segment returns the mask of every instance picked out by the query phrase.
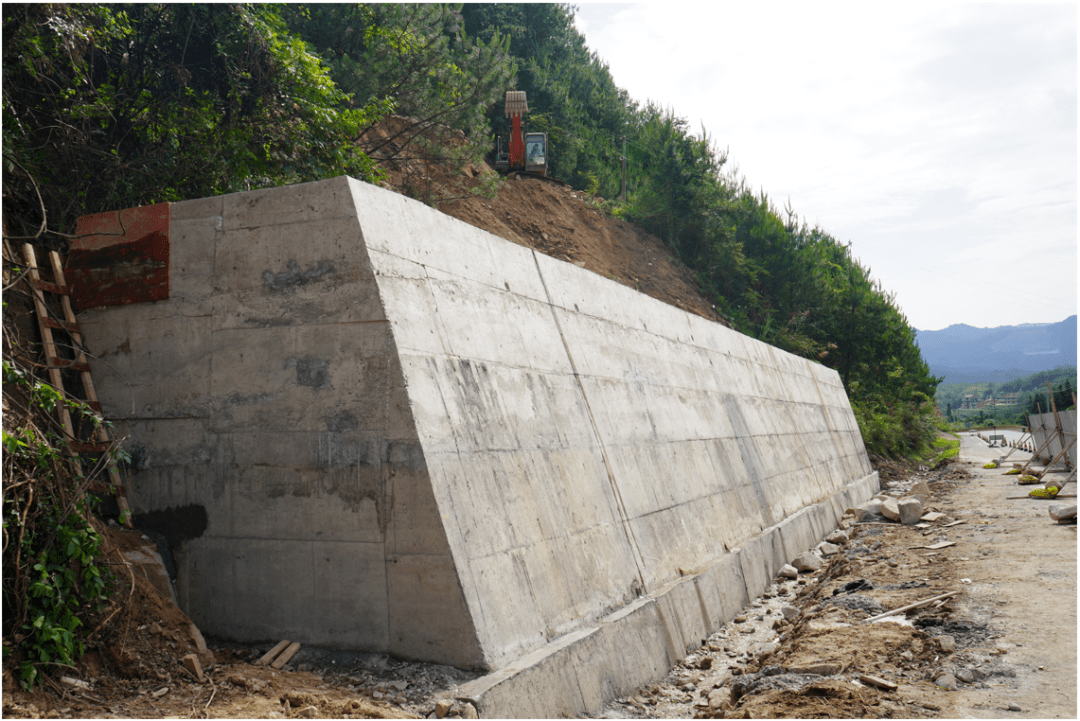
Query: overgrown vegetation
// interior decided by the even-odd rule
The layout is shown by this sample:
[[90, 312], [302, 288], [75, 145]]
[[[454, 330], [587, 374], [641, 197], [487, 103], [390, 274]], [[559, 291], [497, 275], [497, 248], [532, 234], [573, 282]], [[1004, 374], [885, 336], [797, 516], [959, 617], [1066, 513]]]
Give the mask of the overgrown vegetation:
[[933, 441], [932, 446], [935, 453], [935, 456], [931, 465], [935, 465], [941, 461], [957, 457], [959, 453], [960, 441], [958, 438], [952, 438], [938, 437]]
[[[86, 492], [97, 473], [84, 474], [65, 452], [64, 438], [53, 417], [58, 405], [67, 403], [72, 411], [102, 423], [86, 406], [65, 399], [56, 388], [34, 377], [12, 359], [3, 360], [5, 411], [3, 434], [3, 634], [18, 645], [20, 681], [25, 687], [38, 684], [43, 668], [72, 667], [83, 652], [87, 621], [100, 613], [113, 578], [100, 556], [102, 539], [91, 521], [91, 497]], [[13, 649], [4, 643], [5, 657]]]
[[[119, 208], [347, 175], [374, 182], [389, 168], [423, 173], [422, 162], [473, 163], [494, 147], [492, 131], [504, 132], [503, 91], [527, 90], [531, 110], [527, 127], [547, 131], [552, 142], [550, 173], [591, 194], [594, 206], [638, 224], [663, 239], [672, 255], [694, 272], [703, 293], [734, 328], [839, 371], [871, 453], [910, 458], [931, 450], [936, 382], [919, 353], [913, 331], [896, 304], [843, 244], [822, 229], [805, 225], [790, 206], [782, 210], [727, 169], [727, 157], [703, 129], [697, 134], [674, 111], [649, 104], [641, 107], [614, 83], [605, 65], [575, 29], [573, 7], [557, 4], [381, 5], [157, 4], [5, 4], [3, 11], [3, 186], [5, 242], [27, 240], [65, 250], [78, 216]], [[100, 539], [92, 528], [84, 484], [46, 428], [48, 389], [29, 373], [33, 362], [28, 352], [4, 383], [5, 402], [27, 388], [25, 411], [4, 424], [4, 627], [26, 655], [25, 680], [33, 683], [44, 664], [71, 664], [106, 582], [97, 561]], [[627, 148], [627, 201], [619, 200], [623, 138]], [[5, 360], [14, 361], [5, 335]]]

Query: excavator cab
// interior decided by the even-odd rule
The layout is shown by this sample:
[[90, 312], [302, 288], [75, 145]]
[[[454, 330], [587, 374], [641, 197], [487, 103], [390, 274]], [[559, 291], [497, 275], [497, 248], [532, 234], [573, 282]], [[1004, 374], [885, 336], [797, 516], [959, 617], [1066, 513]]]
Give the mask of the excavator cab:
[[525, 168], [526, 172], [535, 173], [546, 177], [547, 171], [547, 137], [546, 133], [527, 133], [525, 136]]

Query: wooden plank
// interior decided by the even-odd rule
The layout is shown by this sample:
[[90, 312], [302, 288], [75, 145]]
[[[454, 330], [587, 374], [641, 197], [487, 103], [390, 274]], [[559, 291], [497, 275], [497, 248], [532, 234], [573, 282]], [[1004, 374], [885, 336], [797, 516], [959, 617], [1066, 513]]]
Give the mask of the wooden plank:
[[125, 493], [126, 491], [123, 486], [118, 487], [110, 484], [94, 482], [88, 486], [88, 490], [95, 493], [110, 494]]
[[45, 318], [43, 322], [52, 329], [57, 330], [64, 330], [70, 332], [78, 332], [78, 328], [77, 324], [64, 321], [55, 320], [51, 318]]
[[90, 369], [86, 363], [80, 363], [75, 360], [69, 360], [53, 357], [49, 357], [46, 364], [49, 369], [64, 369], [80, 371], [84, 373], [88, 373]]
[[37, 279], [32, 278], [31, 283], [32, 287], [37, 290], [54, 294], [67, 297], [71, 294], [71, 289], [61, 284], [56, 284]]
[[66, 448], [73, 453], [104, 453], [111, 449], [113, 442], [93, 442], [69, 441]]
[[879, 677], [867, 675], [866, 674], [858, 676], [859, 681], [865, 684], [877, 687], [887, 691], [893, 691], [897, 690], [898, 686], [897, 684]]
[[[1066, 453], [1065, 446], [1065, 437], [1063, 431], [1061, 422], [1057, 410], [1053, 392], [1052, 383], [1048, 381], [1049, 398], [1055, 421], [1056, 429], [1060, 440], [1060, 444], [1063, 448], [1063, 452], [1049, 464], [1045, 467], [1048, 472], [1050, 467], [1054, 465], [1060, 457]], [[1068, 466], [1068, 460], [1065, 465]]]
[[294, 642], [275, 660], [272, 662], [271, 666], [276, 669], [281, 669], [300, 649], [302, 645], [298, 642]]
[[1049, 432], [1048, 432], [1042, 444], [1038, 446], [1036, 450], [1028, 461], [1023, 466], [1019, 475], [1023, 475], [1027, 472], [1030, 465], [1039, 458], [1043, 450], [1047, 448], [1051, 443], [1053, 439]]
[[912, 550], [919, 549], [938, 550], [955, 545], [955, 542], [949, 541], [928, 545], [911, 547]]
[[276, 645], [269, 651], [252, 664], [258, 666], [268, 665], [280, 652], [290, 645], [290, 640], [283, 640]]
[[962, 519], [958, 520], [943, 525], [942, 528], [947, 528], [958, 525], [966, 523], [966, 520]]

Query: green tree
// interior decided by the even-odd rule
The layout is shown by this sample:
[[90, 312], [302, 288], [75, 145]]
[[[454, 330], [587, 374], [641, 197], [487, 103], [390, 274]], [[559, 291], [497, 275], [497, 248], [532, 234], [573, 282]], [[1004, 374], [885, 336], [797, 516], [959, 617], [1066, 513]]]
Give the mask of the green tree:
[[[336, 84], [349, 96], [349, 105], [363, 109], [366, 120], [355, 137], [370, 154], [403, 170], [412, 167], [404, 162], [418, 158], [454, 166], [479, 159], [491, 144], [487, 113], [507, 89], [516, 70], [508, 50], [510, 38], [496, 29], [481, 38], [467, 36], [459, 7], [440, 4], [318, 4], [286, 7], [289, 24], [308, 40], [330, 66]], [[389, 125], [382, 120], [393, 112], [399, 121]]]
[[[118, 5], [11, 5], [4, 5], [3, 122], [5, 193], [9, 220], [21, 221], [25, 231], [39, 227], [43, 205], [52, 224], [69, 229], [80, 214], [134, 205], [207, 196], [254, 187], [270, 186], [347, 173], [368, 180], [377, 176], [375, 165], [351, 140], [371, 120], [366, 109], [347, 108], [347, 98], [330, 78], [327, 70], [302, 40], [290, 34], [275, 5], [148, 4]], [[42, 197], [40, 207], [30, 184], [34, 183]]]

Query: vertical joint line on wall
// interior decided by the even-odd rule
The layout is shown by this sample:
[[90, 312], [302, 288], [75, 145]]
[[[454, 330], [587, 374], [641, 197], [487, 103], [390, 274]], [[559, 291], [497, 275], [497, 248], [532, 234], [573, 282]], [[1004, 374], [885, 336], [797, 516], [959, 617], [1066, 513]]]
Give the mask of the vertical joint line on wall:
[[826, 402], [820, 388], [812, 367], [810, 367], [811, 361], [804, 359], [807, 365], [819, 399], [824, 418], [835, 448], [840, 454], [842, 446], [830, 419]]
[[601, 435], [584, 386], [561, 325], [551, 296], [534, 249], [532, 252], [539, 276], [550, 308], [574, 376], [584, 401], [591, 425], [599, 447], [606, 473], [616, 501], [623, 526], [638, 572], [638, 579], [645, 594], [649, 591], [645, 580], [643, 556], [631, 526], [624, 502], [609, 460], [605, 444]]
[[773, 514], [762, 486], [763, 481], [761, 470], [762, 464], [748, 426], [735, 398], [729, 393], [721, 392], [722, 401], [730, 422], [735, 433], [734, 440], [738, 448], [744, 465], [750, 477], [750, 485], [758, 501], [764, 528], [772, 526], [775, 522]]

